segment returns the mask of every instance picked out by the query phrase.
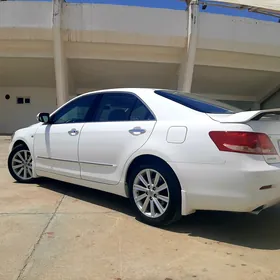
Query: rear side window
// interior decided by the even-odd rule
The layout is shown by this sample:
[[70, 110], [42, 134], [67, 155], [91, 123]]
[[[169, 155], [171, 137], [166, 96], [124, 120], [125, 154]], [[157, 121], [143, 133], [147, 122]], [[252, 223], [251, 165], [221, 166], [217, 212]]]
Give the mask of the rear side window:
[[135, 96], [123, 93], [107, 93], [102, 96], [102, 97], [98, 110], [96, 120], [99, 122], [109, 122], [122, 121], [126, 121], [128, 120], [133, 107], [137, 100]]
[[154, 117], [147, 107], [139, 100], [137, 100], [136, 104], [135, 104], [133, 109], [130, 115], [130, 120], [133, 121], [153, 120], [154, 120]]
[[203, 112], [201, 113], [220, 114], [231, 114], [236, 113], [242, 111], [238, 109], [230, 106], [226, 104], [213, 100], [209, 100], [196, 95], [191, 95], [189, 94], [176, 91], [158, 90], [156, 90], [155, 93], [170, 100], [180, 104], [196, 111]]
[[154, 120], [154, 117], [148, 109], [135, 95], [127, 93], [105, 93], [102, 97], [97, 111], [96, 118], [96, 122], [109, 122], [130, 121], [135, 121]]

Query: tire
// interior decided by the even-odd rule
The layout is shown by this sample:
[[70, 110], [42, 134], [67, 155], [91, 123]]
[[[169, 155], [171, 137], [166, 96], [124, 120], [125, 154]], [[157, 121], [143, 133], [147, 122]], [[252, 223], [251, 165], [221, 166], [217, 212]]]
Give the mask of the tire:
[[8, 168], [11, 175], [17, 182], [24, 183], [30, 183], [34, 181], [34, 179], [32, 175], [32, 158], [29, 149], [24, 145], [19, 145], [12, 150], [8, 158]]
[[[148, 225], [159, 227], [173, 223], [181, 218], [181, 188], [178, 180], [171, 168], [162, 164], [147, 164], [138, 166], [133, 169], [128, 180], [129, 199], [139, 219]], [[150, 186], [144, 186], [149, 180], [153, 184]], [[156, 176], [160, 178], [157, 185], [155, 185], [156, 181]], [[139, 174], [143, 177], [145, 182], [139, 179]], [[167, 189], [163, 189], [164, 183], [167, 187]], [[158, 202], [162, 205], [158, 208]], [[151, 175], [148, 177], [148, 172]], [[140, 199], [142, 194], [143, 199]], [[138, 198], [141, 200], [137, 202]], [[160, 212], [164, 209], [163, 213]], [[160, 186], [162, 190], [159, 189]]]

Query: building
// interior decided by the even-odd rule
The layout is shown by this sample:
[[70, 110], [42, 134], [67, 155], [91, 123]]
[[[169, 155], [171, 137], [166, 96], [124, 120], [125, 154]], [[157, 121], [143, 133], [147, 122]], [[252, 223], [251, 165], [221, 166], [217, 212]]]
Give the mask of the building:
[[[16, 129], [36, 122], [35, 116], [41, 111], [52, 111], [67, 100], [81, 93], [92, 90], [117, 87], [142, 87], [177, 88], [186, 49], [187, 27], [188, 22], [186, 12], [173, 10], [109, 5], [63, 3], [61, 8], [58, 0], [54, 0], [54, 4], [50, 2], [0, 2], [0, 133], [11, 133]], [[279, 23], [259, 21], [251, 19], [204, 13], [199, 14], [198, 38], [192, 86], [192, 91], [220, 100], [244, 109], [280, 107], [280, 28]]]

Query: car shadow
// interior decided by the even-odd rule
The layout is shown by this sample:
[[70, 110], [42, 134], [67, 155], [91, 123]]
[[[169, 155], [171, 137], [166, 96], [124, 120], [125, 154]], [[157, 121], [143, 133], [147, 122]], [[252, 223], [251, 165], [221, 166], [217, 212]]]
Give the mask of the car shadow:
[[213, 241], [226, 243], [254, 249], [275, 250], [280, 249], [280, 222], [279, 224], [280, 216], [280, 206], [275, 206], [275, 207], [267, 209], [257, 215], [246, 213], [214, 212], [216, 211], [198, 211], [192, 215], [183, 217], [180, 221], [167, 227], [166, 230], [172, 231], [178, 233], [187, 234], [191, 236], [200, 237]]
[[123, 197], [116, 195], [97, 190], [71, 184], [53, 180], [45, 178], [40, 178], [37, 183], [39, 187], [51, 190], [73, 198], [87, 202], [119, 212], [131, 216], [135, 216], [130, 206], [129, 200]]
[[[276, 250], [280, 249], [280, 205], [265, 210], [258, 215], [242, 213], [217, 212], [213, 211], [198, 211], [190, 216], [183, 217], [180, 221], [161, 229], [169, 231], [207, 239], [213, 241], [226, 243], [256, 249]], [[41, 179], [38, 183], [39, 186], [68, 196], [123, 213], [130, 216], [135, 216], [131, 208], [129, 200], [119, 196], [96, 190], [56, 181], [49, 179]]]

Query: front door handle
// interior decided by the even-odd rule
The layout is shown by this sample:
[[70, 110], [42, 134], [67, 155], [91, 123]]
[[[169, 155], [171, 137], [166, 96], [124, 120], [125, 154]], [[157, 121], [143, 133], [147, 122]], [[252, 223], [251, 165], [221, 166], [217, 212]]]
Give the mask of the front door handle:
[[68, 134], [71, 136], [75, 136], [78, 135], [79, 131], [74, 128], [69, 131], [68, 130]]
[[136, 136], [146, 133], [146, 130], [141, 128], [142, 127], [136, 127], [134, 128], [130, 130], [129, 129], [129, 133], [135, 136]]

